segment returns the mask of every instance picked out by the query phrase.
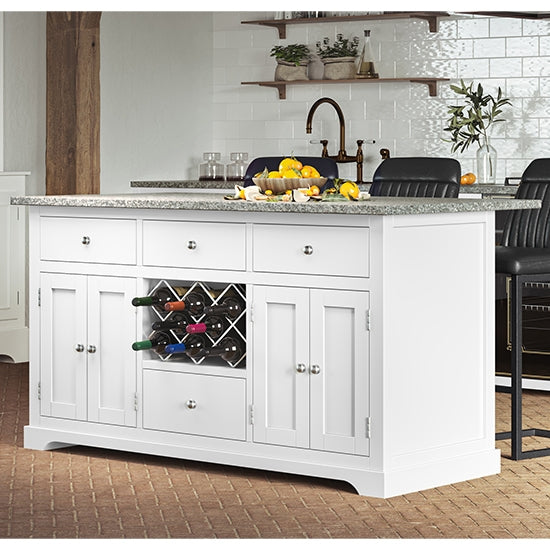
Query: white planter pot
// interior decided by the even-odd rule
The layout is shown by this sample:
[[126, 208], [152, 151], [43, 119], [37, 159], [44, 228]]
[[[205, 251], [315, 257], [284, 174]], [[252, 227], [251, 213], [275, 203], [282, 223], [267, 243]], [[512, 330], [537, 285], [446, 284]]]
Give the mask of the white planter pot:
[[355, 57], [342, 57], [340, 58], [326, 58], [322, 59], [324, 66], [324, 79], [332, 80], [347, 79], [351, 79], [355, 78], [356, 70]]
[[281, 60], [277, 60], [277, 65], [275, 73], [275, 81], [283, 81], [306, 80], [308, 79], [307, 71], [308, 61], [303, 61], [297, 66], [293, 63], [286, 62]]

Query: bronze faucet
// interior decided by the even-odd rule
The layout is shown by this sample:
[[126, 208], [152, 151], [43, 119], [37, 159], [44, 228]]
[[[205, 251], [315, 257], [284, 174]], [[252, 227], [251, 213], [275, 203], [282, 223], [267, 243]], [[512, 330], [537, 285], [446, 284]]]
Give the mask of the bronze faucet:
[[336, 101], [328, 97], [324, 97], [316, 101], [312, 106], [308, 114], [306, 122], [306, 133], [310, 134], [312, 131], [312, 122], [313, 116], [317, 108], [323, 103], [327, 103], [333, 106], [338, 116], [340, 127], [340, 143], [338, 155], [329, 156], [327, 148], [328, 140], [320, 140], [323, 146], [322, 153], [322, 157], [333, 159], [338, 163], [342, 163], [357, 162], [357, 183], [363, 183], [362, 179], [363, 175], [363, 153], [362, 148], [363, 140], [357, 140], [357, 144], [358, 148], [355, 156], [351, 156], [346, 153], [345, 146], [345, 123], [343, 113], [340, 107]]

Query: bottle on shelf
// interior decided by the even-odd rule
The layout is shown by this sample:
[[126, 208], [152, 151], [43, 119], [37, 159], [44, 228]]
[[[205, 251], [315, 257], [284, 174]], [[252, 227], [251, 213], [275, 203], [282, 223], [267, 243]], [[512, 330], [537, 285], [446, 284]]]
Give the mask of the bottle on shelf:
[[201, 292], [197, 291], [193, 291], [188, 293], [183, 300], [166, 302], [164, 306], [165, 311], [181, 311], [185, 309], [191, 316], [197, 316], [202, 314], [206, 303], [206, 296]]
[[207, 346], [204, 336], [201, 334], [196, 334], [191, 336], [187, 339], [185, 343], [186, 347], [185, 351], [186, 355], [192, 359], [200, 359], [202, 356], [204, 350]]
[[168, 332], [163, 331], [159, 331], [153, 333], [149, 339], [141, 341], [134, 342], [132, 345], [132, 349], [135, 351], [139, 351], [143, 350], [152, 349], [158, 353], [164, 353], [165, 346], [176, 342], [175, 338]]
[[224, 338], [215, 346], [205, 348], [201, 353], [201, 357], [213, 357], [217, 356], [229, 363], [236, 363], [243, 355], [240, 342], [234, 338], [229, 336]]
[[242, 298], [232, 295], [224, 298], [221, 303], [204, 307], [204, 313], [208, 315], [225, 315], [231, 319], [236, 319], [241, 314], [244, 309], [244, 306]]
[[144, 306], [152, 306], [162, 311], [164, 310], [164, 305], [169, 302], [173, 301], [177, 301], [177, 296], [182, 297], [188, 289], [181, 287], [172, 287], [173, 292], [167, 287], [163, 286], [155, 290], [151, 295], [140, 297], [136, 297], [132, 299], [132, 305], [137, 307]]
[[370, 30], [364, 30], [364, 37], [360, 55], [358, 59], [356, 75], [357, 78], [378, 78], [378, 73], [376, 73], [374, 65], [374, 58], [370, 38]]
[[188, 324], [185, 328], [186, 332], [190, 334], [194, 334], [207, 333], [213, 340], [217, 340], [225, 332], [226, 324], [221, 317], [215, 316], [207, 316], [202, 323]]
[[163, 321], [157, 321], [152, 324], [152, 330], [165, 330], [178, 329], [185, 330], [187, 326], [193, 322], [187, 313], [183, 312], [176, 312], [171, 316]]
[[182, 342], [183, 343], [175, 343], [165, 346], [164, 351], [167, 354], [174, 354], [185, 353], [187, 349], [187, 348], [186, 344]]

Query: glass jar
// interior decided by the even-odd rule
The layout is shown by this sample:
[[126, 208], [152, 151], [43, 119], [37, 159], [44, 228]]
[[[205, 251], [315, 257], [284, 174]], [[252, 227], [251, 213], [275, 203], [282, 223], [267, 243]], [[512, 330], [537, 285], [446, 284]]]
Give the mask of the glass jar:
[[235, 152], [230, 154], [230, 158], [232, 163], [227, 165], [226, 178], [229, 181], [243, 181], [246, 171], [248, 164], [248, 153], [242, 152]]
[[219, 162], [221, 158], [221, 153], [216, 152], [203, 153], [203, 159], [207, 162], [200, 164], [199, 170], [199, 180], [224, 180], [224, 165]]

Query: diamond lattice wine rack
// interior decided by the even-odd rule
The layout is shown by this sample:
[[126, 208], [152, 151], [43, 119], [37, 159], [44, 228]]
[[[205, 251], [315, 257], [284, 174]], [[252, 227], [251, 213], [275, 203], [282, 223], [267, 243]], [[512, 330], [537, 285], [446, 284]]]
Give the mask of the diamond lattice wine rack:
[[[146, 351], [149, 357], [166, 361], [193, 364], [244, 368], [246, 364], [246, 298], [245, 285], [229, 283], [215, 283], [159, 280], [151, 282], [148, 296], [164, 293], [175, 306], [176, 310], [167, 312], [162, 304], [144, 308], [144, 338], [151, 339], [160, 332], [168, 334], [171, 344], [184, 344], [185, 351], [171, 353], [164, 351], [164, 346]], [[181, 311], [176, 309], [182, 303], [186, 305]], [[198, 332], [188, 332], [194, 327]], [[178, 325], [174, 326], [175, 321], [179, 321]]]

